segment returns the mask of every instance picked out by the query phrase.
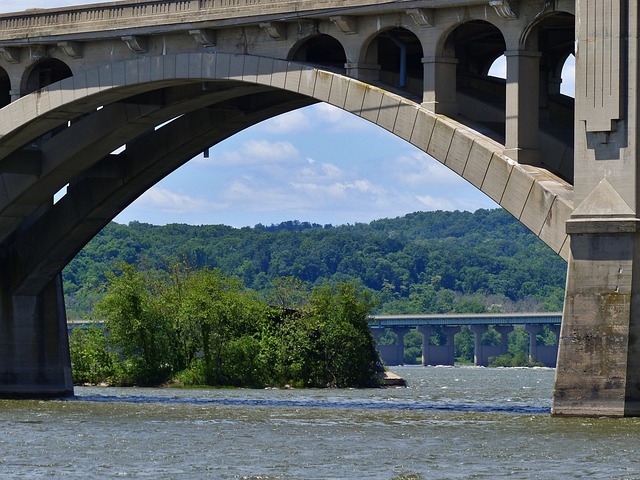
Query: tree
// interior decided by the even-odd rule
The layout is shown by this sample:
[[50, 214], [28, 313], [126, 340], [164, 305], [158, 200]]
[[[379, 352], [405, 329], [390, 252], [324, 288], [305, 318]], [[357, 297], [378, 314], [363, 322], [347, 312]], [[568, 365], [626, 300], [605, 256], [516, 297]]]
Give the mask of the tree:
[[367, 319], [374, 305], [370, 292], [356, 287], [354, 283], [340, 283], [334, 286], [330, 285], [314, 288], [311, 297], [311, 318], [318, 327], [319, 335], [318, 342], [325, 365], [326, 385], [337, 386], [355, 385], [364, 387], [377, 384], [378, 358], [373, 337], [369, 328]]
[[76, 383], [98, 384], [104, 382], [113, 382], [117, 377], [117, 357], [109, 347], [109, 340], [104, 329], [100, 326], [94, 324], [87, 327], [77, 327], [72, 330], [69, 339], [70, 353], [74, 379]]
[[113, 273], [109, 275], [110, 284], [102, 300], [97, 306], [98, 315], [104, 319], [106, 329], [109, 333], [110, 341], [125, 360], [121, 381], [125, 383], [142, 384], [158, 384], [169, 379], [174, 371], [172, 361], [174, 360], [173, 349], [175, 341], [171, 324], [161, 301], [162, 296], [153, 293], [155, 285], [148, 283], [145, 276], [127, 264], [119, 264], [120, 274]]

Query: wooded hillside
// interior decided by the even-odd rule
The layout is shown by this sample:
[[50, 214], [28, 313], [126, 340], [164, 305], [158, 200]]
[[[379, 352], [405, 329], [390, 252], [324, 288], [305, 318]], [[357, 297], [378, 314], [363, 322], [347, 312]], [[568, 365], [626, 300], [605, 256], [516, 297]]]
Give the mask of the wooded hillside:
[[275, 225], [239, 229], [221, 225], [196, 226], [181, 224], [158, 226], [136, 222], [125, 225], [111, 223], [84, 248], [63, 272], [69, 319], [91, 317], [94, 303], [103, 295], [108, 271], [112, 271], [118, 262], [134, 264], [150, 276], [165, 276], [175, 263], [184, 262], [196, 269], [206, 267], [219, 270], [226, 275], [239, 277], [246, 286], [264, 293], [275, 278], [287, 276], [297, 277], [310, 286], [332, 281], [355, 281], [372, 290], [379, 303], [376, 313], [418, 313], [561, 310], [567, 264], [504, 210], [479, 210], [474, 212], [420, 212], [393, 219], [384, 219], [365, 224], [334, 226], [291, 221]]

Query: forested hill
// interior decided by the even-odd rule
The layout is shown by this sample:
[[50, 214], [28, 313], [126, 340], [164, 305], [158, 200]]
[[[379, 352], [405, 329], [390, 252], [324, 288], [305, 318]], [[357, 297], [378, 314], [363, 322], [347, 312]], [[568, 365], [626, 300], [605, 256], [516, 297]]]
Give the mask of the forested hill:
[[337, 281], [354, 280], [375, 291], [380, 303], [378, 313], [414, 313], [481, 312], [489, 309], [506, 311], [561, 310], [566, 268], [566, 263], [504, 210], [480, 210], [473, 212], [417, 212], [400, 218], [379, 220], [370, 223], [340, 226], [321, 225], [292, 221], [270, 226], [259, 225], [240, 229], [219, 225], [196, 226], [181, 224], [158, 226], [136, 222], [125, 225], [111, 223], [84, 248], [63, 272], [69, 318], [82, 318], [91, 315], [93, 303], [101, 297], [106, 281], [106, 272], [113, 270], [117, 262], [127, 262], [152, 275], [161, 275], [178, 262], [185, 262], [194, 268], [218, 268], [225, 274], [239, 277], [249, 287], [265, 293], [274, 278], [282, 276], [298, 277], [310, 286], [333, 280]]

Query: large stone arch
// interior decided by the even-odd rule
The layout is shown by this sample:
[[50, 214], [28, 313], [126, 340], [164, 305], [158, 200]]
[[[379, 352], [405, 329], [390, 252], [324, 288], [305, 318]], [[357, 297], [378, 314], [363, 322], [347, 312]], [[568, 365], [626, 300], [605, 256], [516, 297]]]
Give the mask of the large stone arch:
[[[329, 103], [370, 121], [413, 144], [450, 168], [495, 200], [528, 227], [555, 251], [567, 259], [569, 249], [563, 226], [572, 209], [571, 186], [548, 172], [532, 166], [519, 165], [502, 154], [504, 146], [449, 118], [433, 114], [412, 101], [350, 78], [297, 63], [258, 57], [215, 53], [194, 53], [147, 57], [109, 65], [62, 80], [5, 107], [0, 125], [0, 166], [16, 166], [25, 154], [21, 148], [53, 130], [70, 125], [43, 144], [45, 161], [20, 164], [21, 173], [4, 173], [0, 194], [0, 222], [3, 226], [1, 238], [12, 259], [12, 271], [23, 271], [12, 280], [14, 290], [30, 296], [49, 283], [79, 249], [105, 224], [151, 185], [141, 177], [130, 183], [123, 181], [132, 172], [108, 168], [111, 149], [121, 144], [139, 145], [155, 126], [182, 113], [184, 120], [171, 122], [168, 131], [182, 132], [181, 125], [196, 125], [195, 118], [222, 115], [218, 124], [225, 125], [228, 116], [229, 126], [206, 133], [222, 139], [262, 119], [318, 101]], [[215, 141], [205, 135], [193, 143], [184, 135], [180, 141], [187, 146], [163, 163], [144, 167], [156, 169], [156, 181]], [[68, 182], [71, 192], [85, 188], [85, 200], [73, 202], [73, 197], [43, 210], [51, 195]], [[64, 134], [83, 139], [57, 158], [52, 153], [69, 143]], [[178, 93], [183, 96], [158, 108], [153, 98], [166, 98]], [[75, 243], [69, 241], [68, 232], [84, 232]], [[91, 216], [86, 209], [102, 212], [101, 216]], [[189, 85], [199, 92], [189, 95]], [[214, 99], [217, 90], [227, 92]], [[90, 201], [102, 195], [106, 200]], [[213, 97], [203, 101], [208, 91]], [[58, 223], [65, 218], [65, 228]], [[273, 101], [262, 105], [270, 96]]]

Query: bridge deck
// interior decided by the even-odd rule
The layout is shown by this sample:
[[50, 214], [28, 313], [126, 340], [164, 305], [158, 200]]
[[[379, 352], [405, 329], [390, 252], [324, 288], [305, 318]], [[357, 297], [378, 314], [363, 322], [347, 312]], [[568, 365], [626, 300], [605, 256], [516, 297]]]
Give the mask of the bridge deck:
[[519, 325], [536, 324], [561, 325], [562, 313], [521, 313], [519, 314], [444, 314], [422, 315], [375, 315], [370, 317], [370, 328], [411, 327], [426, 325], [437, 326], [487, 325]]

